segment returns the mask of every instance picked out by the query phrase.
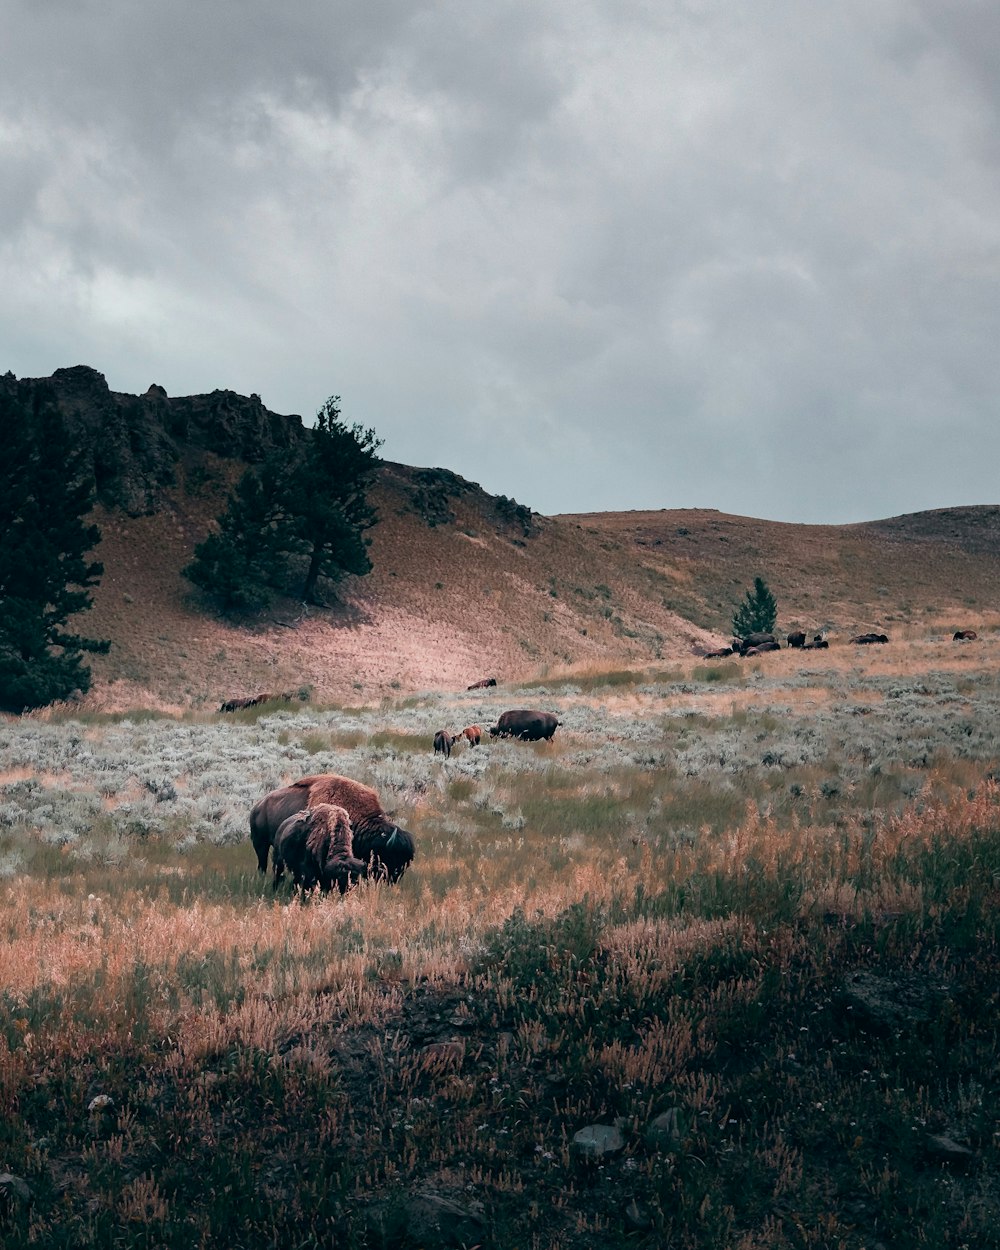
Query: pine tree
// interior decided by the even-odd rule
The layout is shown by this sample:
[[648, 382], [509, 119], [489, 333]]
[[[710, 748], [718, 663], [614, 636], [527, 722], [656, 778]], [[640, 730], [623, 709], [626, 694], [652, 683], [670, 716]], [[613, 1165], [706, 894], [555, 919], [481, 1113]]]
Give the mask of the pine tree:
[[90, 689], [91, 674], [81, 660], [84, 652], [105, 654], [111, 645], [64, 630], [69, 618], [93, 606], [88, 588], [98, 583], [104, 567], [86, 556], [101, 541], [98, 526], [84, 522], [94, 500], [81, 455], [72, 451], [67, 432], [52, 395], [41, 389], [34, 393], [32, 410], [10, 397], [0, 398], [0, 424], [5, 442], [0, 467], [0, 707], [17, 713]]
[[316, 426], [309, 432], [305, 452], [291, 474], [288, 507], [309, 561], [301, 594], [305, 602], [317, 602], [317, 584], [321, 576], [335, 583], [346, 574], [363, 575], [371, 570], [366, 533], [377, 521], [377, 513], [366, 497], [378, 466], [377, 449], [382, 445], [372, 429], [346, 425], [340, 418], [339, 395], [329, 398], [318, 413]]
[[378, 467], [377, 449], [381, 444], [374, 431], [340, 421], [339, 397], [330, 397], [317, 414], [316, 426], [307, 430], [299, 447], [273, 454], [260, 469], [248, 469], [218, 520], [218, 529], [195, 549], [195, 557], [183, 573], [213, 598], [224, 611], [246, 612], [268, 606], [272, 589], [285, 585], [295, 568], [305, 563], [301, 595], [304, 601], [317, 604], [320, 578], [334, 583], [347, 574], [363, 575], [371, 570], [366, 533], [377, 521], [377, 513], [366, 497]]
[[777, 602], [764, 580], [759, 576], [754, 579], [753, 589], [747, 591], [743, 602], [739, 605], [732, 618], [733, 630], [736, 637], [743, 638], [755, 632], [771, 633], [775, 627], [777, 616]]
[[288, 469], [281, 455], [273, 455], [260, 468], [246, 470], [230, 498], [226, 510], [218, 519], [218, 528], [195, 548], [193, 561], [182, 571], [186, 577], [210, 595], [224, 612], [248, 612], [266, 608], [271, 600], [270, 586], [278, 584], [286, 571], [287, 553], [297, 545], [284, 502]]

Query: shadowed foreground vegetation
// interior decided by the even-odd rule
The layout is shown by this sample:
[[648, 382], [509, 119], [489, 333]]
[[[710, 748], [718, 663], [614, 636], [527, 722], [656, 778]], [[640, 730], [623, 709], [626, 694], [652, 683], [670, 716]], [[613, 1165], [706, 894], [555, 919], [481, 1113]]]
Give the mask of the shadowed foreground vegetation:
[[[17, 721], [0, 726], [5, 773], [1, 792], [0, 1169], [27, 1185], [0, 1182], [4, 1247], [481, 1247], [575, 1250], [592, 1247], [988, 1247], [1000, 1245], [998, 1066], [1000, 791], [991, 776], [1000, 691], [988, 663], [883, 674], [880, 659], [816, 660], [807, 674], [785, 665], [643, 674], [531, 690], [532, 703], [558, 710], [564, 724], [552, 744], [497, 743], [435, 760], [430, 739], [439, 724], [485, 723], [497, 707], [473, 695], [408, 701], [376, 710], [284, 709], [242, 718]], [[418, 859], [398, 888], [364, 885], [346, 897], [299, 900], [259, 880], [244, 829], [250, 802], [281, 779], [327, 769], [369, 781], [418, 839]]]

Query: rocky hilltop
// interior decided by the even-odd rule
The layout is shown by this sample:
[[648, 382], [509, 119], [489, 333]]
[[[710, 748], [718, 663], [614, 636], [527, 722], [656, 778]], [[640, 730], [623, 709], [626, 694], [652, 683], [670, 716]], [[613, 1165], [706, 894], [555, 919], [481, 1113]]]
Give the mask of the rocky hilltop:
[[57, 369], [51, 377], [18, 379], [10, 372], [0, 378], [0, 388], [30, 406], [43, 392], [54, 396], [76, 444], [85, 450], [91, 464], [96, 495], [101, 504], [137, 516], [154, 513], [165, 505], [165, 488], [177, 485], [179, 464], [193, 452], [208, 452], [220, 457], [252, 464], [277, 447], [287, 447], [303, 435], [302, 417], [275, 413], [265, 407], [257, 394], [246, 397], [225, 389], [206, 394], [172, 398], [155, 382], [140, 396], [111, 391], [103, 374], [85, 365]]

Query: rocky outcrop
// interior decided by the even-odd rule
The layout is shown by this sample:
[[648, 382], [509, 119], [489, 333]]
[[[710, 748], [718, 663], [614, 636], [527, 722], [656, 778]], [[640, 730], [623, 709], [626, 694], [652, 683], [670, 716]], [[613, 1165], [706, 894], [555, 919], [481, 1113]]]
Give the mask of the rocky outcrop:
[[83, 365], [59, 369], [49, 378], [17, 379], [11, 372], [0, 378], [0, 392], [18, 400], [28, 415], [40, 404], [53, 400], [62, 414], [71, 437], [82, 450], [91, 469], [96, 497], [106, 506], [120, 508], [134, 516], [155, 513], [161, 504], [163, 488], [174, 483], [177, 464], [185, 451], [193, 449], [248, 463], [259, 461], [272, 449], [288, 447], [304, 435], [300, 416], [286, 416], [268, 410], [256, 394], [248, 398], [227, 390], [216, 390], [208, 394], [171, 398], [163, 387], [154, 382], [141, 397], [111, 391], [103, 374], [92, 368]]

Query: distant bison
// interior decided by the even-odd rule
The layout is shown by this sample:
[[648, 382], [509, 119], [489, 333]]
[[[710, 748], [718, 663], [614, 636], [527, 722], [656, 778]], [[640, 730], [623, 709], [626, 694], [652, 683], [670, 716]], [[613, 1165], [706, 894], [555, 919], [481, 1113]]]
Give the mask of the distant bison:
[[491, 687], [495, 687], [497, 684], [497, 679], [494, 677], [489, 677], [477, 681], [468, 686], [466, 690], [472, 690]]
[[728, 657], [734, 653], [733, 647], [725, 647], [714, 650], [701, 653], [701, 658], [708, 659], [714, 659]]
[[813, 640], [804, 644], [802, 649], [829, 649], [829, 641], [818, 635]]
[[734, 647], [742, 655], [747, 655], [750, 649], [772, 643], [777, 645], [777, 641], [773, 633], [768, 633], [756, 631], [750, 633], [742, 638], [734, 639]]
[[746, 657], [752, 657], [774, 651], [781, 650], [780, 645], [775, 639], [748, 647], [742, 654]]
[[464, 728], [459, 736], [465, 738], [472, 747], [478, 746], [481, 742], [482, 736], [482, 728], [478, 725], [471, 725]]
[[530, 710], [513, 710], [502, 713], [496, 725], [489, 728], [490, 737], [511, 737], [526, 741], [551, 740], [557, 727], [561, 724], [555, 714]]
[[793, 631], [787, 635], [787, 643], [790, 648], [803, 648], [806, 642], [806, 634], [802, 631]]
[[851, 640], [852, 644], [860, 645], [881, 644], [888, 643], [889, 639], [887, 635], [873, 632], [870, 632], [853, 637]]
[[354, 855], [352, 830], [348, 813], [343, 807], [321, 803], [297, 813], [284, 820], [275, 834], [273, 852], [274, 887], [276, 891], [287, 866], [297, 887], [307, 891], [318, 884], [322, 892], [328, 892], [335, 883], [342, 894], [366, 872], [366, 864]]
[[228, 713], [258, 706], [264, 703], [274, 701], [290, 702], [293, 696], [286, 692], [278, 694], [267, 692], [255, 696], [228, 700], [220, 704], [220, 712]]
[[354, 780], [334, 774], [310, 775], [267, 794], [255, 804], [250, 813], [250, 833], [260, 872], [266, 872], [269, 852], [283, 822], [295, 814], [323, 803], [345, 808], [350, 821], [353, 835], [353, 856], [364, 863], [364, 876], [396, 882], [402, 876], [414, 857], [414, 840], [411, 834], [390, 820], [373, 789]]
[[978, 636], [976, 631], [972, 630], [959, 630], [954, 633], [953, 638], [954, 641], [969, 641], [976, 640]]
[[448, 731], [442, 729], [437, 731], [434, 736], [433, 747], [435, 753], [442, 753], [446, 758], [450, 757], [451, 750], [458, 740], [458, 736], [450, 734]]

